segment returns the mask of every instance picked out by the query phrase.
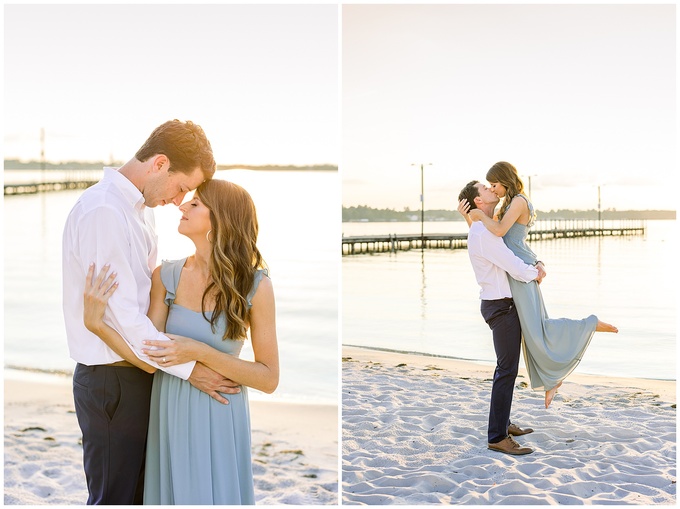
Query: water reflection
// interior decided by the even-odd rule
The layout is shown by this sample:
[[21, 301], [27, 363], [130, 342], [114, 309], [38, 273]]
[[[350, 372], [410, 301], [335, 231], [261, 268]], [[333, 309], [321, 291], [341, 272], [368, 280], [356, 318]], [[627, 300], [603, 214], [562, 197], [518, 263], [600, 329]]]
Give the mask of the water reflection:
[[427, 304], [426, 293], [427, 281], [425, 267], [425, 250], [421, 248], [421, 293], [420, 291], [421, 299], [421, 319], [424, 320], [426, 319]]
[[[592, 313], [618, 326], [621, 332], [614, 338], [596, 336], [579, 368], [580, 372], [618, 376], [637, 376], [655, 378], [675, 378], [676, 278], [658, 278], [657, 271], [659, 266], [674, 266], [677, 253], [674, 249], [673, 221], [649, 221], [647, 235], [594, 237], [536, 241], [530, 246], [546, 264], [548, 276], [541, 286], [549, 317], [582, 318]], [[486, 326], [479, 313], [479, 288], [474, 278], [466, 250], [432, 249], [403, 251], [393, 254], [343, 256], [343, 343], [493, 361], [494, 355]]]
[[[250, 193], [257, 206], [260, 229], [259, 245], [271, 269], [277, 300], [277, 331], [279, 336], [281, 364], [281, 385], [271, 399], [313, 400], [336, 403], [338, 377], [337, 354], [338, 307], [337, 296], [339, 261], [337, 242], [339, 231], [336, 202], [329, 197], [337, 196], [337, 175], [329, 172], [249, 172], [229, 171], [226, 178], [244, 186]], [[4, 200], [4, 294], [5, 298], [4, 355], [5, 364], [47, 370], [72, 370], [74, 364], [67, 352], [62, 314], [61, 291], [61, 239], [66, 217], [82, 191], [59, 191], [34, 195], [10, 196]], [[177, 208], [171, 205], [156, 209], [156, 228], [159, 238], [159, 259], [179, 259], [193, 252], [191, 242], [177, 232], [180, 215]]]

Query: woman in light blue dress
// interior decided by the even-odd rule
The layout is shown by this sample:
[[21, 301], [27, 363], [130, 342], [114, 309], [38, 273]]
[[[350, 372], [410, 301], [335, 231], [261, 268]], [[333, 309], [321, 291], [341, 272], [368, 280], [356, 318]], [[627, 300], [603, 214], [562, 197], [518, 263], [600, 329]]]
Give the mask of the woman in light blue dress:
[[[196, 360], [241, 386], [241, 393], [228, 395], [228, 404], [222, 403], [183, 380], [159, 370], [154, 373], [145, 471], [144, 504], [161, 505], [243, 505], [255, 503], [251, 457], [251, 436], [247, 386], [271, 394], [278, 384], [279, 371], [273, 288], [256, 245], [258, 227], [254, 204], [249, 194], [241, 187], [227, 181], [212, 179], [201, 184], [192, 199], [180, 206], [182, 216], [178, 230], [195, 243], [196, 253], [184, 259], [164, 262], [152, 274], [151, 302], [148, 315], [158, 330], [165, 332], [174, 341], [144, 341], [148, 348], [142, 351], [161, 366], [167, 367]], [[86, 315], [103, 317], [106, 302], [116, 288], [113, 277], [107, 278], [103, 270], [95, 280], [91, 270], [86, 300]], [[239, 354], [249, 329], [255, 361], [239, 360]], [[111, 328], [102, 339], [113, 348], [129, 348], [121, 337]]]
[[[512, 294], [519, 316], [523, 337], [523, 354], [532, 389], [545, 391], [545, 407], [548, 408], [562, 382], [576, 367], [582, 358], [595, 332], [618, 332], [617, 328], [599, 320], [595, 315], [579, 320], [563, 318], [551, 319], [546, 311], [539, 285], [534, 281], [526, 284], [508, 276]], [[539, 259], [526, 243], [528, 232], [535, 220], [534, 206], [523, 193], [524, 186], [514, 166], [506, 162], [498, 162], [488, 171], [486, 177], [491, 189], [498, 197], [503, 199], [496, 219], [489, 218], [479, 209], [469, 210], [468, 202], [464, 199], [458, 207], [469, 223], [481, 220], [489, 231], [503, 238], [504, 242], [514, 254], [528, 264], [535, 265]]]

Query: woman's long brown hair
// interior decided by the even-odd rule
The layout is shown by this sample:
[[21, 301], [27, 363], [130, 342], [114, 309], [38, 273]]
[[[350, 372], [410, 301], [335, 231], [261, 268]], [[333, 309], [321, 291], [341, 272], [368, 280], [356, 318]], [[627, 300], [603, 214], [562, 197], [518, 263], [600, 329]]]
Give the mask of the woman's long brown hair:
[[203, 295], [202, 308], [204, 318], [208, 319], [205, 313], [206, 304], [210, 299], [214, 299], [214, 309], [210, 321], [213, 333], [220, 316], [224, 315], [226, 322], [226, 329], [223, 339], [245, 340], [249, 324], [249, 311], [246, 298], [252, 288], [256, 270], [264, 266], [264, 261], [257, 247], [258, 224], [255, 206], [249, 193], [239, 185], [223, 180], [213, 179], [205, 182], [197, 188], [196, 195], [210, 211], [211, 229], [209, 236], [212, 246], [212, 251], [209, 266], [211, 280]]

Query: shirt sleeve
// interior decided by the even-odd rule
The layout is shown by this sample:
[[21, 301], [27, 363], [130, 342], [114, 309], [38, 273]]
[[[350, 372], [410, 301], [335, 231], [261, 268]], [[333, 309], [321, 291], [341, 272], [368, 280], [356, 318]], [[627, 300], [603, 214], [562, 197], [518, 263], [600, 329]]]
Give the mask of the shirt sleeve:
[[519, 281], [526, 282], [533, 281], [538, 275], [538, 270], [533, 266], [527, 264], [513, 253], [505, 244], [501, 238], [492, 234], [486, 230], [481, 234], [486, 237], [485, 242], [480, 242], [480, 252], [483, 257], [507, 272], [510, 276]]
[[86, 274], [90, 263], [95, 262], [95, 276], [107, 262], [111, 271], [117, 272], [116, 279], [119, 283], [119, 287], [109, 300], [105, 314], [104, 321], [118, 332], [127, 342], [136, 356], [148, 364], [185, 380], [189, 378], [195, 365], [194, 361], [170, 367], [161, 367], [141, 352], [143, 340], [171, 340], [166, 336], [159, 332], [148, 317], [140, 311], [139, 296], [150, 293], [151, 275], [147, 284], [138, 282], [132, 271], [132, 265], [136, 263], [148, 264], [148, 260], [132, 260], [133, 252], [130, 246], [134, 232], [130, 229], [124, 216], [114, 208], [102, 205], [84, 215], [79, 223], [78, 234], [79, 249], [84, 270]]

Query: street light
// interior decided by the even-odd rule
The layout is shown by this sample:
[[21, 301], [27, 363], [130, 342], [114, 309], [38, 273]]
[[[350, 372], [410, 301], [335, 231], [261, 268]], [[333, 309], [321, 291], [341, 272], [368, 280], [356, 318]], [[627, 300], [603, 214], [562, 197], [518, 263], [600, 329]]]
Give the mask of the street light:
[[598, 187], [598, 225], [600, 229], [603, 229], [602, 211], [601, 204], [601, 188], [607, 186], [605, 185], [609, 185], [606, 183], [602, 183], [604, 184], [598, 184], [597, 189]]
[[45, 129], [41, 127], [40, 133], [41, 153], [40, 151], [41, 173], [41, 179], [44, 184], [45, 180]]
[[598, 225], [601, 230], [603, 227], [602, 221], [601, 200], [601, 187], [603, 187], [607, 184], [599, 184], [598, 187]]
[[531, 175], [529, 175], [527, 176], [528, 182], [528, 191], [529, 199], [532, 200], [531, 185], [531, 178], [537, 176], [539, 176], [535, 174]]
[[421, 205], [421, 249], [424, 249], [424, 166], [429, 166], [433, 163], [419, 163], [421, 164], [412, 163], [411, 166], [420, 166], [421, 174], [421, 193], [420, 197]]

